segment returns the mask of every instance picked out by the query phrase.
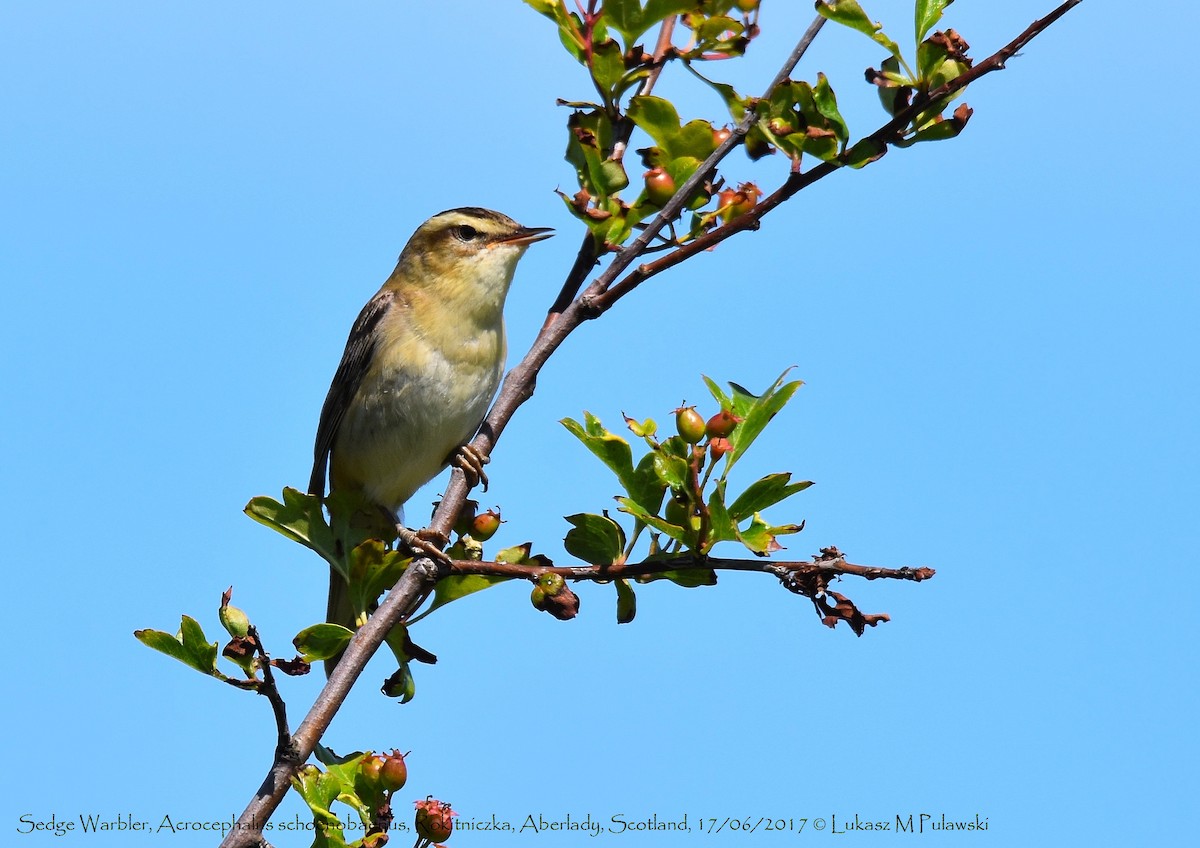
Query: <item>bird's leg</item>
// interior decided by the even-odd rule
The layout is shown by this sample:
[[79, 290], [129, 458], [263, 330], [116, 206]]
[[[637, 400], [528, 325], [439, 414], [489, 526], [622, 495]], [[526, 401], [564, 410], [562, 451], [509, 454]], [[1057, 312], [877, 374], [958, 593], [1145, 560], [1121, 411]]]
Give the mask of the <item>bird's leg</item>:
[[464, 444], [458, 448], [449, 460], [449, 464], [462, 470], [466, 476], [469, 487], [473, 488], [481, 483], [485, 492], [488, 488], [488, 478], [482, 467], [490, 462], [490, 457], [481, 453], [468, 444]]
[[426, 555], [437, 562], [445, 564], [449, 564], [452, 560], [441, 548], [449, 541], [446, 536], [432, 529], [413, 530], [400, 523], [396, 523], [396, 531], [400, 542], [416, 556]]

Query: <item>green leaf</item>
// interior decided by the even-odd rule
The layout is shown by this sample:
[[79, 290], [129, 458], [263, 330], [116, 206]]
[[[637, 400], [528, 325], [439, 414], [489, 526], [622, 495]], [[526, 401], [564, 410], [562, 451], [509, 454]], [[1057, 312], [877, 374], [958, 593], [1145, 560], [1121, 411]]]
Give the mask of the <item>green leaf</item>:
[[622, 164], [612, 158], [612, 123], [602, 110], [596, 109], [589, 111], [575, 111], [567, 118], [568, 144], [565, 157], [575, 168], [580, 186], [595, 196], [603, 199], [628, 185], [628, 177]]
[[861, 140], [850, 148], [843, 156], [843, 160], [848, 167], [859, 169], [881, 158], [887, 151], [886, 145], [882, 142], [869, 137]]
[[916, 0], [915, 7], [915, 21], [916, 41], [919, 43], [923, 41], [928, 33], [939, 21], [946, 7], [951, 4], [954, 0]]
[[771, 531], [771, 527], [764, 521], [760, 515], [755, 514], [750, 527], [739, 533], [740, 539], [747, 548], [757, 555], [766, 556], [775, 551], [782, 549], [781, 545], [777, 542], [775, 536]]
[[628, 492], [634, 473], [631, 448], [626, 440], [605, 429], [598, 418], [585, 411], [585, 421], [583, 425], [571, 418], [564, 418], [560, 422], [617, 475], [618, 479]]
[[618, 497], [619, 510], [633, 516], [649, 526], [678, 541], [685, 541], [685, 529], [672, 524], [649, 512], [643, 507], [628, 497]]
[[582, 561], [594, 565], [610, 565], [622, 560], [625, 537], [623, 529], [614, 521], [606, 515], [580, 513], [565, 517], [574, 527], [566, 534], [564, 545], [568, 553]]
[[773, 526], [766, 523], [762, 516], [756, 513], [749, 528], [740, 531], [739, 538], [746, 547], [759, 556], [766, 556], [775, 551], [784, 549], [777, 541], [776, 536], [798, 533], [803, 529], [803, 524], [797, 525], [793, 524]]
[[644, 8], [637, 0], [607, 0], [603, 5], [604, 21], [623, 36], [627, 46], [632, 46], [636, 40], [648, 30], [669, 16], [695, 9], [696, 3], [692, 0], [648, 0]]
[[144, 644], [182, 662], [192, 668], [202, 673], [223, 679], [224, 675], [217, 670], [216, 663], [218, 646], [216, 642], [209, 643], [200, 625], [194, 618], [184, 615], [181, 619], [180, 631], [175, 635], [155, 630], [138, 630], [134, 632], [135, 637]]
[[655, 577], [657, 578], [666, 579], [684, 588], [693, 588], [716, 585], [718, 577], [714, 569], [702, 567], [694, 567], [682, 569], [665, 571]]
[[764, 477], [749, 486], [729, 507], [729, 513], [735, 521], [740, 521], [753, 514], [769, 507], [811, 486], [811, 481], [790, 483], [791, 473], [775, 473]]
[[619, 578], [614, 581], [617, 593], [617, 624], [631, 623], [634, 619], [636, 614], [636, 597], [633, 589], [627, 579]]
[[722, 479], [717, 481], [709, 497], [708, 504], [710, 527], [710, 536], [704, 550], [706, 554], [717, 542], [737, 540], [737, 525], [727, 508], [725, 502], [726, 481]]
[[657, 471], [655, 461], [658, 451], [652, 451], [643, 456], [633, 474], [628, 487], [628, 494], [637, 503], [651, 513], [658, 513], [662, 503], [667, 487], [662, 481]]
[[[422, 617], [447, 604], [464, 597], [511, 579], [506, 577], [487, 575], [454, 575], [442, 579], [436, 584], [433, 600], [430, 606], [421, 616]], [[497, 561], [501, 561], [497, 556]]]
[[320, 623], [304, 629], [294, 637], [293, 642], [303, 659], [309, 662], [318, 662], [335, 657], [346, 647], [353, 635], [353, 631], [341, 625], [330, 623]]
[[802, 384], [802, 380], [784, 384], [783, 380], [791, 369], [789, 368], [760, 396], [755, 396], [736, 383], [729, 383], [733, 390], [732, 407], [734, 414], [743, 419], [737, 426], [729, 438], [731, 449], [722, 477], [724, 478], [774, 416], [782, 409]]
[[682, 489], [688, 479], [689, 471], [688, 463], [682, 458], [670, 455], [662, 451], [656, 451], [652, 456], [654, 470], [659, 479], [668, 486], [674, 489]]
[[844, 148], [849, 136], [849, 129], [837, 106], [836, 97], [824, 73], [819, 72], [817, 85], [813, 88], [813, 101], [818, 112], [824, 117]]
[[816, 10], [821, 16], [860, 32], [866, 35], [886, 49], [899, 60], [903, 61], [898, 45], [882, 31], [882, 25], [871, 20], [856, 0], [816, 0]]
[[356, 616], [365, 613], [385, 590], [393, 587], [413, 558], [398, 551], [387, 549], [382, 542], [376, 539], [368, 539], [353, 549], [349, 557], [350, 565], [350, 593]]
[[677, 151], [675, 146], [681, 130], [679, 115], [671, 102], [663, 98], [651, 95], [640, 95], [632, 98], [626, 114], [640, 128], [648, 134], [670, 159], [683, 155], [683, 151]]
[[574, 58], [581, 63], [586, 61], [585, 47], [580, 29], [580, 21], [568, 12], [561, 0], [525, 0], [526, 4], [539, 13], [557, 23], [560, 39], [563, 45]]
[[601, 90], [606, 96], [605, 100], [612, 101], [615, 95], [615, 90], [622, 80], [626, 72], [622, 48], [616, 41], [610, 39], [594, 45], [591, 64], [592, 75]]
[[302, 767], [292, 779], [292, 785], [308, 806], [313, 816], [314, 828], [314, 846], [345, 846], [344, 826], [337, 815], [333, 813], [331, 807], [341, 794], [349, 789], [338, 775], [334, 775], [322, 771], [314, 765], [309, 764]]
[[290, 487], [283, 489], [283, 503], [266, 496], [252, 497], [243, 511], [254, 520], [313, 550], [345, 576], [346, 567], [337, 552], [336, 538], [324, 519], [320, 497], [303, 493], [296, 489]]

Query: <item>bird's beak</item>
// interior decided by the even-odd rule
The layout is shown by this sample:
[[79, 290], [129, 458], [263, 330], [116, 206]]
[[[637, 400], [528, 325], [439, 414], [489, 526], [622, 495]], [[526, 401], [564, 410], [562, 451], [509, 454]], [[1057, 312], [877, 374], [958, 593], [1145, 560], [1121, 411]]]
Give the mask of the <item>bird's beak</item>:
[[519, 227], [512, 235], [498, 239], [492, 243], [523, 246], [551, 237], [554, 233], [553, 228], [535, 227]]

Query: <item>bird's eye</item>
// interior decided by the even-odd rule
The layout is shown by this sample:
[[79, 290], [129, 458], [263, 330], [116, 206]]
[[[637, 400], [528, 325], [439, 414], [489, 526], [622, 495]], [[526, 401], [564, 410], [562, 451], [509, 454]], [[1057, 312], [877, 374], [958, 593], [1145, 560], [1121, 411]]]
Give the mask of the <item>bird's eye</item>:
[[479, 232], [473, 227], [469, 225], [460, 225], [455, 228], [455, 234], [457, 238], [465, 242], [474, 240], [479, 236]]

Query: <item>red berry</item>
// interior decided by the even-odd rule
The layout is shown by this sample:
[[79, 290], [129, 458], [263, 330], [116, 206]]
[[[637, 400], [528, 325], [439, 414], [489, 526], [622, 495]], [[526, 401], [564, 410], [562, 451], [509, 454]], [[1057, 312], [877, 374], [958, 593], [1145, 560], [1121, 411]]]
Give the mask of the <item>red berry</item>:
[[729, 410], [723, 409], [710, 418], [706, 424], [706, 432], [710, 438], [726, 438], [732, 433], [736, 426], [742, 419], [734, 415]]
[[644, 174], [647, 197], [651, 203], [660, 206], [665, 205], [675, 192], [676, 187], [673, 178], [663, 168], [653, 168]]
[[477, 515], [472, 522], [470, 534], [473, 538], [479, 541], [488, 541], [495, 535], [501, 523], [501, 517], [499, 512], [495, 510], [488, 510], [487, 512]]
[[448, 804], [433, 799], [430, 795], [423, 801], [415, 801], [416, 809], [415, 826], [419, 835], [434, 842], [441, 842], [448, 839], [453, 829], [453, 817], [457, 815]]
[[710, 439], [709, 446], [710, 456], [714, 462], [727, 453], [732, 449], [730, 442], [725, 437], [715, 437]]
[[393, 750], [392, 754], [384, 756], [379, 773], [380, 784], [385, 790], [396, 791], [405, 785], [407, 778], [407, 770], [403, 755], [397, 750]]

